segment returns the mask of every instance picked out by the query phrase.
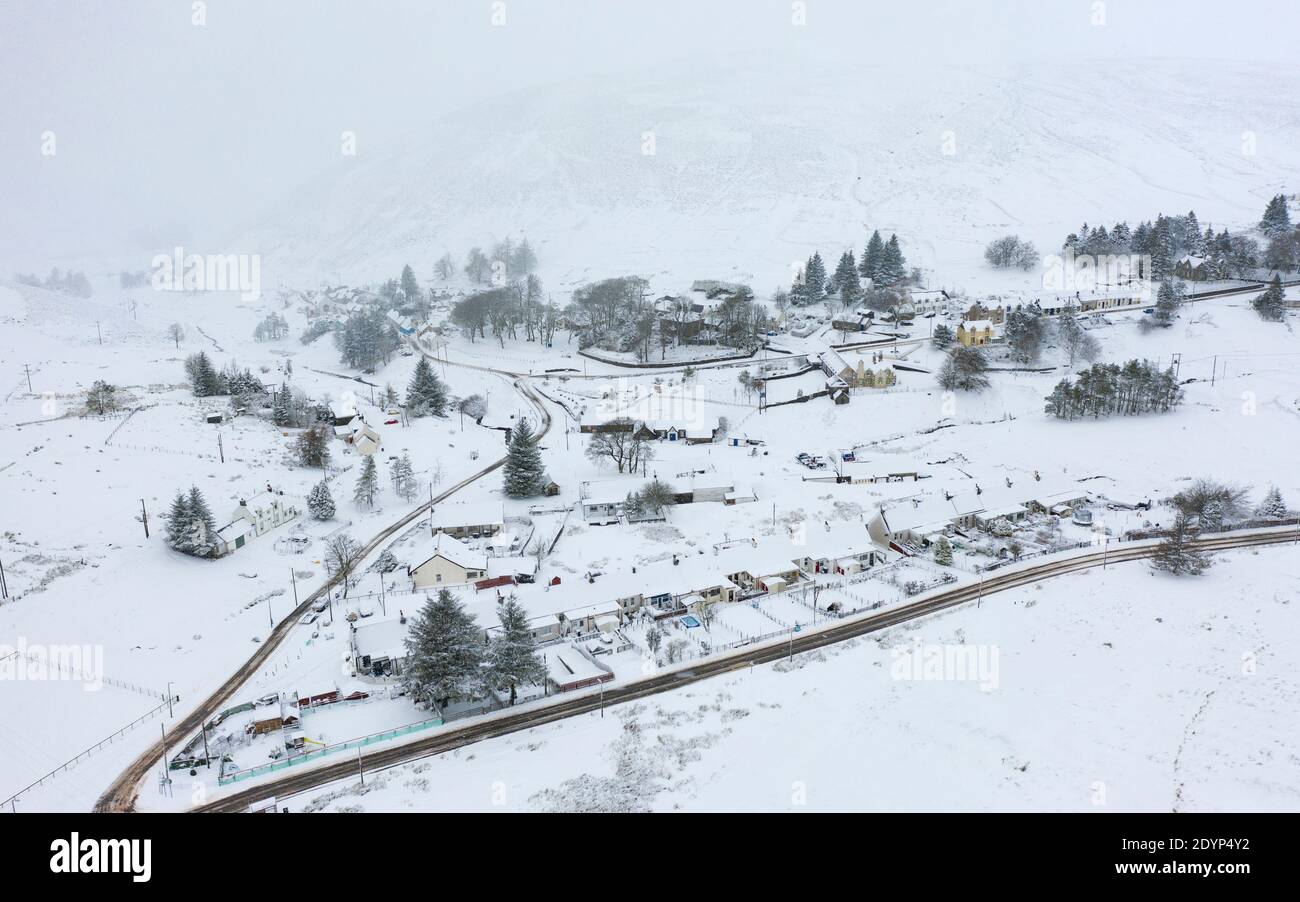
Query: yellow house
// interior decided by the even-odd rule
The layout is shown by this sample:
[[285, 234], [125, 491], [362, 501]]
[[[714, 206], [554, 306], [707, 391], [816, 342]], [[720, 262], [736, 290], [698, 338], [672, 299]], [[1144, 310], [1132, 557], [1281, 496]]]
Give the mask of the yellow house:
[[989, 343], [993, 338], [993, 324], [988, 320], [978, 320], [960, 323], [956, 331], [957, 341], [965, 347], [980, 347]]

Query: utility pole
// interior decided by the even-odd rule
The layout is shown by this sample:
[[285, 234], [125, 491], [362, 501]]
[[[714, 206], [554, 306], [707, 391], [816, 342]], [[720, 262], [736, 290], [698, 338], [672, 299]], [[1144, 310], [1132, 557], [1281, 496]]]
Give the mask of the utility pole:
[[165, 724], [160, 723], [162, 755], [161, 753], [162, 779], [163, 792], [168, 793], [171, 781], [169, 776], [166, 755], [166, 737]]
[[210, 753], [207, 740], [206, 731], [206, 723], [204, 722], [201, 726], [205, 752], [205, 766], [210, 770]]
[[268, 595], [267, 599], [268, 621], [271, 628], [274, 629], [274, 622], [272, 612], [271, 603], [271, 599]]
[[361, 750], [358, 746], [357, 753], [359, 774], [362, 786], [364, 786], [364, 771], [361, 754]]
[[33, 392], [30, 376], [30, 367], [28, 364], [24, 364], [29, 392], [29, 394]]
[[142, 515], [142, 521], [144, 529], [144, 533], [147, 540], [149, 538], [148, 517], [144, 499], [141, 499]]
[[173, 709], [173, 694], [171, 690], [172, 683], [170, 680], [167, 684], [167, 699], [169, 710], [168, 718], [172, 718], [174, 716]]
[[299, 605], [298, 596], [296, 589], [296, 574], [291, 564], [291, 581], [293, 589], [294, 599], [294, 609], [296, 610]]
[[100, 328], [100, 323], [97, 319], [96, 323], [98, 340], [98, 342], [102, 347], [102, 332]]
[[1212, 367], [1211, 382], [1212, 388], [1215, 384], [1217, 373], [1217, 353], [1213, 359]]
[[224, 452], [222, 438], [221, 434], [219, 432], [218, 437], [218, 444], [220, 461], [224, 464]]
[[4, 574], [2, 561], [0, 561], [0, 600], [6, 599], [8, 598], [7, 585]]

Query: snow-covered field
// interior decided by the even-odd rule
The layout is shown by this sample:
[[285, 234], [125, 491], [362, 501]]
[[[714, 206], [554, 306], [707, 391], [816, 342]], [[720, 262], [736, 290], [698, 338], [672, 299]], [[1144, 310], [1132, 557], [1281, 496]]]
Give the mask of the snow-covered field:
[[[1152, 575], [1145, 564], [1124, 564], [987, 598], [984, 603], [770, 666], [760, 666], [661, 695], [486, 742], [367, 776], [363, 789], [354, 778], [280, 802], [294, 811], [1186, 811], [1294, 811], [1300, 804], [1300, 724], [1287, 714], [1300, 700], [1300, 655], [1293, 641], [1300, 590], [1300, 549], [1283, 548], [1225, 554], [1201, 581]], [[969, 670], [908, 670], [912, 658], [946, 651], [968, 655]]]
[[[96, 293], [88, 300], [0, 279], [0, 557], [10, 598], [0, 603], [0, 646], [86, 648], [102, 686], [75, 680], [0, 680], [0, 800], [90, 749], [74, 766], [21, 796], [16, 810], [86, 810], [131, 759], [235, 672], [300, 598], [321, 585], [326, 537], [341, 530], [365, 542], [431, 496], [502, 456], [502, 429], [537, 412], [511, 382], [517, 373], [542, 394], [553, 423], [542, 454], [559, 496], [503, 503], [512, 529], [560, 539], [520, 597], [528, 605], [598, 595], [605, 580], [674, 558], [703, 559], [734, 546], [863, 525], [881, 505], [1048, 480], [1087, 481], [1101, 530], [1115, 534], [1170, 519], [1169, 509], [1109, 511], [1101, 500], [1161, 499], [1210, 474], [1300, 504], [1300, 352], [1295, 322], [1263, 323], [1243, 295], [1188, 305], [1173, 328], [1143, 334], [1138, 310], [1090, 322], [1106, 363], [1138, 357], [1178, 366], [1187, 400], [1171, 414], [1066, 422], [1045, 416], [1042, 399], [1068, 372], [1060, 349], [1047, 348], [1039, 372], [997, 372], [987, 393], [945, 394], [932, 375], [942, 363], [923, 318], [883, 363], [905, 365], [892, 389], [857, 389], [844, 407], [821, 398], [762, 409], [738, 377], [794, 371], [841, 335], [779, 336], [752, 360], [701, 363], [687, 380], [683, 349], [669, 351], [662, 372], [627, 369], [579, 355], [577, 338], [561, 331], [550, 349], [532, 341], [454, 338], [430, 348], [453, 396], [483, 395], [489, 410], [481, 425], [455, 415], [390, 424], [378, 397], [387, 383], [404, 393], [417, 357], [397, 355], [371, 375], [347, 369], [328, 335], [304, 346], [305, 314], [279, 305], [273, 287], [392, 279], [409, 262], [429, 288], [434, 258], [525, 232], [538, 251], [545, 288], [561, 306], [578, 283], [638, 272], [658, 291], [682, 292], [699, 277], [751, 281], [761, 298], [790, 279], [792, 261], [861, 246], [872, 228], [896, 232], [929, 285], [1004, 297], [1029, 296], [1040, 274], [994, 272], [980, 263], [986, 241], [1014, 230], [1049, 252], [1082, 221], [1138, 220], [1194, 208], [1203, 224], [1241, 231], [1300, 166], [1300, 69], [1139, 62], [1110, 66], [1086, 80], [1064, 65], [940, 72], [747, 69], [717, 79], [670, 71], [518, 92], [437, 121], [433, 133], [306, 185], [236, 246], [263, 254], [263, 297], [118, 289], [116, 271], [145, 269], [148, 259], [86, 262]], [[430, 809], [1087, 809], [1099, 792], [1112, 809], [1297, 808], [1293, 705], [1297, 552], [1272, 549], [1228, 556], [1200, 582], [1151, 577], [1137, 564], [1048, 583], [894, 634], [541, 729], [390, 771], [358, 794], [348, 786], [296, 801], [311, 808]], [[372, 510], [352, 502], [361, 457], [338, 441], [327, 473], [339, 513], [327, 523], [302, 518], [215, 562], [188, 558], [165, 548], [163, 516], [176, 492], [198, 486], [222, 523], [242, 499], [270, 486], [300, 500], [323, 475], [290, 460], [292, 435], [257, 411], [214, 425], [205, 418], [225, 403], [192, 397], [182, 360], [198, 350], [323, 401], [351, 397], [382, 434], [379, 501]], [[696, 421], [727, 420], [728, 443], [660, 442], [638, 475], [587, 458], [579, 421], [603, 405], [659, 396]], [[347, 632], [303, 623], [231, 700], [367, 688], [343, 667]], [[670, 508], [664, 522], [596, 527], [569, 513], [594, 486], [619, 496], [646, 477], [691, 478], [734, 485], [743, 503], [702, 502]], [[998, 650], [999, 686], [890, 680], [890, 649], [917, 638]], [[313, 739], [333, 742], [414, 722], [425, 712], [375, 686], [372, 700], [313, 715]], [[721, 610], [706, 639], [718, 646], [807, 622], [807, 599], [792, 592]], [[963, 549], [952, 569], [917, 561], [832, 592], [846, 609], [900, 602], [904, 583], [968, 577], [981, 549]], [[423, 603], [397, 569], [386, 580], [366, 569], [346, 606], [381, 619]], [[837, 485], [795, 461], [801, 451], [834, 459], [851, 450], [865, 466], [917, 470], [920, 481]], [[417, 520], [385, 546], [401, 566], [429, 558], [428, 520]], [[103, 417], [83, 415], [85, 391], [99, 378], [122, 388], [126, 409]], [[411, 455], [419, 491], [402, 501], [387, 484], [389, 456]], [[769, 381], [771, 405], [821, 390], [823, 374]], [[502, 501], [498, 473], [462, 488], [452, 500]], [[258, 343], [253, 327], [272, 310], [289, 320], [288, 338]], [[620, 679], [642, 672], [639, 651], [610, 661]], [[140, 807], [182, 807], [193, 799], [162, 800], [145, 784]], [[495, 598], [463, 590], [474, 610], [491, 617]], [[239, 750], [241, 765], [264, 762], [266, 747]], [[11, 261], [13, 271], [45, 271], [46, 261]], [[1139, 70], [1149, 89], [1139, 97], [1125, 88]], [[878, 368], [871, 349], [843, 354]], [[694, 629], [691, 654], [705, 654], [703, 630]]]

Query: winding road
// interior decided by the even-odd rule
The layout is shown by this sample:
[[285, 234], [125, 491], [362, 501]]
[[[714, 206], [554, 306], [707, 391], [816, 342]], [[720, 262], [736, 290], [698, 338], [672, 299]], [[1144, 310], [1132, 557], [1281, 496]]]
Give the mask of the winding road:
[[[267, 639], [222, 685], [167, 731], [169, 747], [173, 747], [182, 739], [196, 732], [222, 709], [223, 705], [264, 666], [313, 604], [324, 597], [339, 584], [338, 576], [332, 576], [308, 596], [274, 627]], [[145, 750], [117, 777], [96, 802], [94, 810], [98, 812], [120, 812], [133, 810], [139, 787], [164, 752], [162, 739]], [[431, 507], [503, 466], [506, 460], [504, 456], [480, 470], [464, 478], [386, 527], [363, 545], [362, 561], [382, 548], [393, 536], [429, 511]], [[542, 427], [538, 433], [539, 438], [548, 433], [552, 423], [551, 415], [538, 393], [526, 382], [526, 376], [464, 364], [469, 368], [485, 370], [511, 380], [512, 385], [538, 412]], [[436, 358], [412, 341], [418, 351], [431, 360]]]

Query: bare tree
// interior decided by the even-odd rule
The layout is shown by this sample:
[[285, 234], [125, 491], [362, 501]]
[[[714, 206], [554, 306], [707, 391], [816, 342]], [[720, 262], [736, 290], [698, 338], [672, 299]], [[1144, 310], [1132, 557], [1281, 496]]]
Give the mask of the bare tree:
[[346, 598], [351, 577], [362, 557], [362, 545], [345, 533], [330, 538], [326, 544], [325, 561], [331, 573], [343, 580], [344, 598]]
[[179, 341], [184, 339], [185, 335], [185, 331], [179, 323], [172, 323], [168, 328], [166, 332], [167, 336], [173, 338], [176, 348], [179, 348]]
[[646, 441], [639, 424], [629, 418], [619, 418], [608, 422], [605, 429], [592, 435], [585, 452], [587, 456], [594, 461], [608, 459], [614, 462], [619, 472], [633, 472], [644, 462], [652, 458], [653, 450]]

